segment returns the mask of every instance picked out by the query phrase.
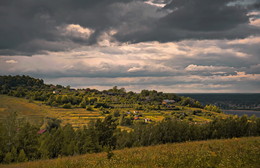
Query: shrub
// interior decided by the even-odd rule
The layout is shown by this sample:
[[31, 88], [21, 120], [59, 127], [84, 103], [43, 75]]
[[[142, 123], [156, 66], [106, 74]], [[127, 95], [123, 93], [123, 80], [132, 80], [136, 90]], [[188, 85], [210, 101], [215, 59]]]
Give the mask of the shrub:
[[177, 110], [176, 111], [181, 109], [177, 107], [174, 107], [173, 110]]
[[91, 106], [87, 106], [86, 109], [88, 111], [93, 111], [93, 108]]
[[197, 115], [198, 114], [203, 112], [200, 110], [194, 110], [193, 113], [193, 115]]
[[18, 157], [18, 162], [24, 162], [28, 160], [25, 153], [23, 149], [21, 150], [20, 151]]
[[3, 159], [4, 163], [11, 163], [13, 161], [13, 157], [11, 153], [12, 152], [8, 152], [5, 156], [4, 161]]
[[68, 109], [70, 109], [72, 107], [70, 103], [66, 103], [68, 104], [65, 104], [61, 107]]

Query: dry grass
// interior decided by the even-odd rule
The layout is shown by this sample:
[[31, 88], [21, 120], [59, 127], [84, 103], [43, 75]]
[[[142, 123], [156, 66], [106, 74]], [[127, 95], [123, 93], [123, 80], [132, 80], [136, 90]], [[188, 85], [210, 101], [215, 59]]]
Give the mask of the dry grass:
[[2, 120], [12, 112], [16, 112], [19, 116], [20, 117], [26, 118], [28, 120], [32, 121], [33, 123], [37, 123], [42, 120], [42, 118], [46, 116], [47, 114], [46, 110], [43, 107], [33, 103], [29, 103], [28, 100], [20, 98], [16, 98], [3, 95], [0, 95], [0, 119]]
[[217, 140], [203, 141], [180, 143], [136, 148], [120, 150], [112, 152], [115, 154], [109, 161], [107, 158], [106, 153], [92, 154], [88, 154], [79, 156], [60, 158], [52, 160], [46, 160], [9, 165], [0, 165], [3, 168], [85, 168], [89, 167], [91, 168], [95, 167], [110, 168], [128, 168], [137, 167], [148, 168], [167, 167], [190, 168], [257, 168], [260, 164], [260, 137], [251, 137], [249, 138], [228, 139], [222, 140]]
[[93, 119], [104, 118], [96, 111], [86, 111], [86, 110], [82, 108], [66, 109], [60, 108], [56, 108], [44, 105], [39, 102], [29, 103], [29, 101], [23, 98], [20, 98], [12, 97], [4, 95], [0, 95], [0, 120], [2, 120], [7, 116], [8, 116], [10, 112], [17, 112], [18, 116], [27, 120], [33, 123], [41, 123], [44, 117], [53, 117], [63, 120], [62, 125], [64, 125], [68, 123], [75, 125], [75, 127], [82, 127], [83, 125], [87, 125], [90, 120]]

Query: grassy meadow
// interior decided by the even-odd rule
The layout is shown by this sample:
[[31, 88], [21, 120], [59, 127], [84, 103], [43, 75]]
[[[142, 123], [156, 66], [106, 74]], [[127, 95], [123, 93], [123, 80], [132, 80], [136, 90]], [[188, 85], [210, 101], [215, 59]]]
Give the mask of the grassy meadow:
[[3, 168], [85, 168], [89, 167], [91, 168], [96, 167], [109, 168], [116, 167], [120, 168], [145, 167], [149, 168], [154, 167], [163, 167], [194, 168], [258, 168], [260, 164], [260, 137], [250, 137], [248, 138], [240, 138], [217, 140], [200, 141], [180, 143], [135, 148], [113, 151], [113, 155], [111, 159], [107, 159], [107, 153], [89, 154], [77, 156], [60, 158], [51, 160], [42, 160], [38, 161], [7, 165], [0, 165]]

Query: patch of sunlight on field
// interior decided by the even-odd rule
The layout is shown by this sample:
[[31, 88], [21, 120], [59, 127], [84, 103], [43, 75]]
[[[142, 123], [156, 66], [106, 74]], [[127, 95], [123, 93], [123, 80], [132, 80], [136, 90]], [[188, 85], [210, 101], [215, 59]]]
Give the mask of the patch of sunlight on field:
[[163, 114], [159, 113], [143, 113], [143, 115], [147, 117], [150, 116], [161, 116]]
[[153, 121], [162, 121], [164, 118], [164, 116], [149, 116], [149, 118]]
[[193, 121], [200, 122], [207, 122], [211, 121], [211, 120], [204, 117], [198, 116], [193, 116]]
[[28, 99], [12, 97], [4, 95], [0, 95], [0, 120], [4, 120], [5, 117], [12, 112], [17, 112], [18, 116], [23, 118], [27, 121], [29, 121], [33, 123], [41, 123], [44, 117], [52, 117], [57, 118], [62, 120], [62, 125], [65, 125], [69, 123], [77, 123], [75, 124], [78, 128], [80, 126], [87, 125], [88, 122], [93, 119], [104, 118], [104, 116], [102, 116], [96, 111], [86, 111], [86, 110], [82, 108], [66, 109], [54, 107], [52, 107], [39, 103], [41, 102], [36, 101], [32, 103], [29, 103]]
[[6, 108], [0, 108], [0, 112], [2, 112], [6, 110]]
[[0, 109], [1, 107], [0, 114], [0, 119], [4, 119], [7, 116], [12, 112], [16, 112], [19, 116], [24, 118], [27, 120], [33, 120], [30, 122], [37, 123], [43, 119], [46, 115], [47, 114], [44, 108], [43, 107], [33, 103], [29, 103], [29, 101], [25, 99], [21, 98], [17, 98], [3, 95], [0, 95]]

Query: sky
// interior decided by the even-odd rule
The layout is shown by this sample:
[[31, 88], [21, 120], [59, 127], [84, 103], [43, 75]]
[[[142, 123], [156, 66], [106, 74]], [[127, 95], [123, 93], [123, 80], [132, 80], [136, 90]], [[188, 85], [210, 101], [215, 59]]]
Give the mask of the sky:
[[74, 88], [93, 88], [101, 90], [108, 89], [114, 86], [123, 87], [128, 91], [139, 92], [144, 89], [176, 93], [260, 93], [260, 0], [54, 0], [0, 0], [0, 75], [29, 75], [36, 78], [44, 79], [45, 83], [54, 84], [69, 85]]

